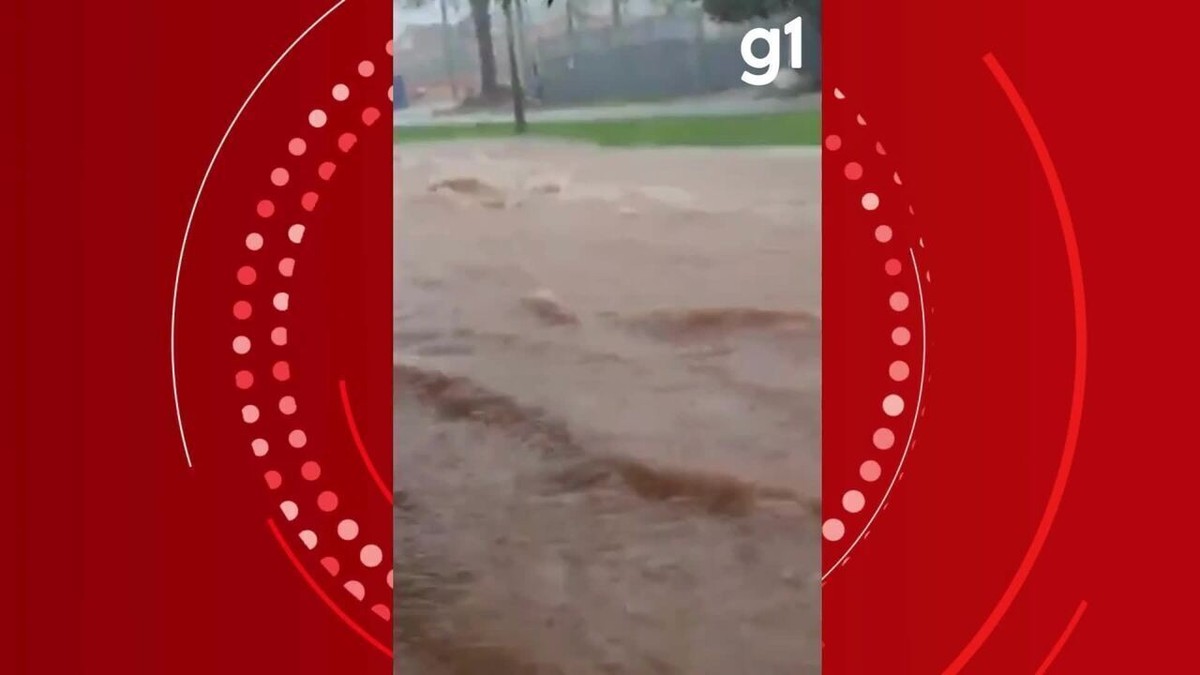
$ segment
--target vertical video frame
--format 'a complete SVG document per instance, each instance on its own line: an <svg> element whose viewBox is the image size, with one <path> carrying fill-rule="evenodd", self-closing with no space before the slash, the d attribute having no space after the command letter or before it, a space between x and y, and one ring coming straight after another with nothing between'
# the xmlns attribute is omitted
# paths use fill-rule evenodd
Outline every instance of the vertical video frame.
<svg viewBox="0 0 1200 675"><path fill-rule="evenodd" d="M395 627L396 673L427 675L793 675L820 672L821 106L821 0L394 0L394 341Z"/></svg>

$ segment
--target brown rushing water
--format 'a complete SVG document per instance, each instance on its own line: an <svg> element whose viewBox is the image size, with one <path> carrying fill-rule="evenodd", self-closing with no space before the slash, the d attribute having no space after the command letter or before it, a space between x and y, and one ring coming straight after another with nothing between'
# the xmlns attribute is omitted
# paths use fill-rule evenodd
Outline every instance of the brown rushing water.
<svg viewBox="0 0 1200 675"><path fill-rule="evenodd" d="M565 143L473 141L397 147L395 400L397 671L424 675L597 674L790 675L819 672L820 300L819 157L805 150L606 149Z"/></svg>

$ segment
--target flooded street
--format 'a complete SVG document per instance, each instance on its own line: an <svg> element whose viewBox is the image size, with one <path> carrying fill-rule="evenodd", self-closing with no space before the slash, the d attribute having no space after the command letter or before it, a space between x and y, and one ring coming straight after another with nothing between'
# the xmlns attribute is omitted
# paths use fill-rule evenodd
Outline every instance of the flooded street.
<svg viewBox="0 0 1200 675"><path fill-rule="evenodd" d="M471 141L396 146L395 303L396 669L422 675L596 674L789 675L820 672L820 174L816 149L617 149L556 141Z"/></svg>

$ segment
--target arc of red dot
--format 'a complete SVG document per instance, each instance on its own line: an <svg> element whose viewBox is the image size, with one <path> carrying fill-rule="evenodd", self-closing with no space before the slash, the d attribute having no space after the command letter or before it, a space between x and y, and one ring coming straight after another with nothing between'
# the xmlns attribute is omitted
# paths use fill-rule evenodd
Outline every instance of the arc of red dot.
<svg viewBox="0 0 1200 675"><path fill-rule="evenodd" d="M384 560L383 550L375 544L365 544L359 550L359 562L367 569L378 568ZM342 540L351 541L358 537L358 522L344 517L337 525L337 534ZM327 490L318 495L317 506L322 512L333 512L338 506L337 493ZM278 188L289 184L292 175L285 167L278 167L270 172L270 182ZM256 214L264 220L275 216L276 206L272 199L261 199L255 206ZM285 519L291 523L299 517L299 504L285 499L278 505ZM315 129L323 128L330 119L325 111L317 107L308 114L308 123ZM272 366L272 375L280 382L290 380L290 364L281 359ZM309 460L301 468L302 477L310 481L316 481L321 475L320 464ZM347 154L358 141L354 133L344 132L337 138L337 148ZM342 587L361 602L365 597L366 591L361 581L350 579ZM251 286L257 279L257 272L251 265L238 269L238 280L244 286ZM266 243L262 234L253 231L245 239L246 248L252 252L260 251ZM296 158L307 153L308 143L298 136L288 143L288 152ZM249 301L239 300L233 305L235 318L246 321L253 313ZM309 190L302 195L300 206L307 212L314 211L319 201L319 194ZM253 386L253 373L241 369L234 377L238 389L246 390ZM297 536L308 550L314 550L318 544L317 533L305 528ZM260 412L257 406L250 404L242 407L242 421L251 425L259 420ZM350 99L350 87L338 82L331 90L332 99L340 103ZM361 118L364 125L371 126L381 117L380 111L372 105L362 109ZM279 471L269 470L263 474L268 489L281 489L283 478ZM245 356L251 349L250 338L239 334L232 343L235 353ZM340 563L332 555L321 558L321 566L335 578L341 571ZM280 414L293 415L298 407L294 397L287 395L279 399ZM290 296L285 291L273 295L272 304L280 313L289 310ZM278 263L279 274L285 278L294 275L295 258L284 257ZM320 180L329 181L336 170L335 162L325 161L319 165L317 173ZM295 244L301 244L305 229L303 224L294 224L287 230L288 239ZM266 457L270 444L263 438L252 440L251 449L256 457ZM297 449L308 442L303 430L297 429L289 433L288 443ZM287 344L287 329L281 326L272 330L271 339L276 346ZM364 60L358 64L357 71L362 78L370 78L376 70L372 61ZM370 610L385 621L390 619L391 613L388 605L376 604ZM392 571L388 570L385 580L390 589L394 583ZM387 52L392 54L392 42L388 41ZM389 85L388 98L392 100L392 89Z"/></svg>
<svg viewBox="0 0 1200 675"><path fill-rule="evenodd" d="M846 512L854 514L861 512L866 507L866 499L862 492L854 488L843 493L841 506ZM840 541L845 535L846 527L841 519L834 517L822 522L822 536L829 541ZM895 393L886 395L882 404L884 414L890 417L898 417L904 411L904 399ZM874 460L867 460L860 465L859 475L865 482L873 483L882 476L882 467ZM872 439L873 445L880 450L890 449L895 444L895 434L884 426L876 431ZM895 360L889 366L889 377L897 383L906 380L911 372L908 364L902 360ZM865 172L860 162L850 161L843 166L843 176L851 182L861 180ZM906 293L898 290L889 296L889 307L896 312L902 312L908 309L909 299ZM881 202L877 192L866 191L860 197L861 206L865 211L872 212L878 209ZM903 326L893 329L892 342L899 347L907 346L911 338L909 330ZM890 242L893 237L892 227L881 223L874 229L875 240L882 244ZM832 133L824 139L825 150L836 152L843 146L841 137ZM892 258L885 263L885 273L894 278L899 275L903 266L898 259ZM874 146L877 154L883 157L888 153L880 141ZM845 100L845 94L836 87L833 92L836 100ZM855 119L859 126L866 126L866 119L859 113ZM893 173L893 182L899 185L903 184L898 173ZM907 209L911 215L914 211L910 205Z"/></svg>

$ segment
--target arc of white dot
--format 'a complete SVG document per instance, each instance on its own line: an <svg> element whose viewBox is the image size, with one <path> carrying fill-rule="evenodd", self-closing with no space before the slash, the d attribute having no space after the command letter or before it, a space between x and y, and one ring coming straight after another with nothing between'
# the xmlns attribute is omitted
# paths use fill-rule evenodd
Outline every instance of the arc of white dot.
<svg viewBox="0 0 1200 675"><path fill-rule="evenodd" d="M914 413L907 440L895 472L880 501L860 533L832 566L822 574L822 582L835 570L839 568L870 529L876 518L886 505L893 490L903 471L903 466L912 447L915 433L920 416L915 412L921 410L927 365L927 324L925 316L925 301L919 266L913 249L909 248L910 258L916 280L920 307L921 329L921 369L916 404L913 409Z"/></svg>
<svg viewBox="0 0 1200 675"><path fill-rule="evenodd" d="M372 543L360 547L358 556L364 567L373 568L381 565L385 557L381 548ZM337 532L340 538L350 542L358 537L359 529L355 520L344 519L338 524ZM336 510L336 494L325 490L318 499L318 508L325 511ZM295 521L299 516L299 506L291 500L280 502L280 508L287 521ZM319 537L310 529L303 529L297 536L308 550L315 550ZM360 581L349 580L343 586L361 602L365 597L366 589ZM290 176L285 168L276 168L271 175L271 182L281 188L289 182ZM277 292L271 302L278 311L288 311L290 297L287 292ZM316 128L322 128L329 118L322 110L316 109L309 113L309 123ZM280 412L288 416L296 411L295 398L289 395L279 399ZM275 214L274 204L269 200L261 200L257 206L258 216L268 218ZM256 251L262 248L263 238L259 233L252 233L245 238L248 250ZM272 330L272 342L280 347L287 343L286 327L279 326ZM255 405L243 406L243 420L248 423L256 422L260 413ZM294 138L289 144L289 153L298 156L304 154L307 145L302 139ZM315 207L318 197L315 192L306 192L301 201L302 208L311 212ZM289 228L288 238L298 245L303 237L304 225L296 224ZM326 557L320 562L332 576L336 576L340 567L335 557ZM292 447L303 447L306 443L303 431L296 429L288 436ZM269 447L265 439L255 439L251 444L256 456L266 456ZM317 170L322 180L330 180L336 165L331 162L325 162ZM295 263L290 257L280 260L279 269L282 276L290 277ZM282 480L277 471L269 471L265 474L271 490L280 487ZM332 91L335 100L342 101L349 97L349 88L339 83ZM363 111L363 122L370 126L380 115L375 108L369 107ZM249 339L240 335L234 342L235 351L242 353L249 352ZM371 608L372 612L385 620L390 620L390 608L378 603ZM374 65L367 60L359 64L359 74L367 78L374 73ZM343 152L347 152L353 144L353 134L343 134L338 143ZM244 286L253 283L254 269L246 266L240 274ZM304 476L309 480L317 480L318 474ZM389 570L387 582L391 588L392 578Z"/></svg>
<svg viewBox="0 0 1200 675"><path fill-rule="evenodd" d="M849 490L842 497L843 508L850 513L858 513L864 506L862 493L857 490ZM899 396L893 394L886 397L884 401L884 411L890 416L897 416L903 412L904 402ZM860 475L867 483L878 479L879 464L870 459L860 466ZM828 539L839 540L844 534L844 526L839 519L834 518L827 523L828 527L823 527L823 531ZM860 164L852 161L846 164L844 171L846 178L855 182L862 177L862 168ZM889 303L894 311L903 311L908 305L906 293L894 293ZM873 192L867 192L862 197L862 204L865 210L872 211L879 207L879 197ZM888 243L892 238L892 229L886 225L878 225L875 230L875 239L881 243ZM904 346L908 343L907 330L898 327L893 333L893 342L899 346ZM840 148L840 137L830 136L826 144L829 149L835 151ZM876 153L883 157L887 154L881 142L876 142L875 147ZM860 113L856 119L860 126L865 126L865 120ZM840 91L835 89L835 98L844 98ZM898 382L906 377L892 378ZM897 184L899 184L898 174L894 174Z"/></svg>

